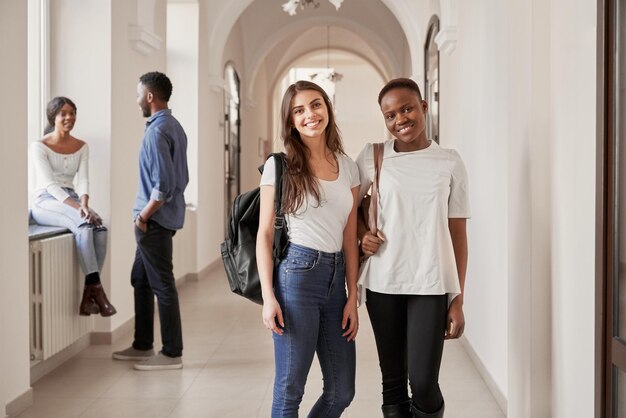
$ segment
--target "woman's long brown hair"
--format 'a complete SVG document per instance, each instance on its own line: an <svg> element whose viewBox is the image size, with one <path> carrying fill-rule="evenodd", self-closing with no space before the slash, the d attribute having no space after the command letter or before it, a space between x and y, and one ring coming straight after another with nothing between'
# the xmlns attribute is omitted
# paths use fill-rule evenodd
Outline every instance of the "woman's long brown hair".
<svg viewBox="0 0 626 418"><path fill-rule="evenodd" d="M336 125L332 105L325 91L315 83L301 80L296 82L288 87L283 97L281 109L281 119L282 123L281 136L286 152L287 169L283 181L283 213L295 213L304 203L306 194L310 194L320 204L319 181L314 177L308 162L310 155L310 151L303 142L298 131L293 123L292 107L294 98L300 91L313 90L320 93L327 108L328 123L324 133L326 145L333 153L345 154L343 147L339 130Z"/></svg>

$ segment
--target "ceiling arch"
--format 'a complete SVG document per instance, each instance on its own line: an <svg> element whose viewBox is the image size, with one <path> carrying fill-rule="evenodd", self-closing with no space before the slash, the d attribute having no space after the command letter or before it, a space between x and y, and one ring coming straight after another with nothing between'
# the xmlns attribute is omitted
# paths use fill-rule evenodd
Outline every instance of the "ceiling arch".
<svg viewBox="0 0 626 418"><path fill-rule="evenodd" d="M397 60L395 56L391 55L385 50L383 42L375 33L363 27L359 33L352 30L356 25L347 25L350 29L346 29L341 21L323 21L314 17L299 24L282 28L265 41L263 45L246 65L248 72L245 85L248 87L246 93L250 98L260 66L265 65L270 75L270 84L274 83L288 68L293 63L312 53L327 50L327 29L326 25L330 25L330 48L334 50L340 50L348 52L361 58L367 62L385 79L402 74L402 63ZM309 29L302 30L303 25ZM367 37L362 37L365 32Z"/></svg>
<svg viewBox="0 0 626 418"><path fill-rule="evenodd" d="M378 52L381 61L399 62L403 67L403 72L409 71L413 74L421 74L421 53L423 36L416 19L411 18L415 0L384 0L363 2L354 0L346 0L338 12L329 3L322 0L320 8L308 14L310 18L325 22L335 20L335 23L343 22L342 26L350 29L378 45ZM210 23L208 46L213 56L221 56L231 31L239 19L243 18L244 39L252 39L251 54L246 59L246 65L261 61L276 41L266 41L277 28L302 24L308 20L303 11L293 18L283 12L278 3L269 5L266 0L229 0L227 7L221 3L207 1L204 6L206 17ZM209 65L211 76L220 76L222 63L211 60ZM252 30L257 24L261 24L266 31ZM257 46L255 40L264 44L265 50ZM403 62L406 55L410 55L410 63ZM260 12L264 18L262 23L258 17ZM256 32L254 36L245 36L251 32Z"/></svg>

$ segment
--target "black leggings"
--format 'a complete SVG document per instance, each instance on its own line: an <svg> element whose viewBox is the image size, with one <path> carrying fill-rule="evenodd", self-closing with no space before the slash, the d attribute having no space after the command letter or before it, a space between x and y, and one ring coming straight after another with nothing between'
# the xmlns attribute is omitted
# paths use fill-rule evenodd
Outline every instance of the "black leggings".
<svg viewBox="0 0 626 418"><path fill-rule="evenodd" d="M438 381L444 341L447 311L447 295L395 295L378 293L367 290L367 299L366 304L374 332L382 375L383 401L385 405L399 404L409 399L407 385L407 378L410 384L413 404L421 411L428 413L437 411L442 406L443 400Z"/></svg>

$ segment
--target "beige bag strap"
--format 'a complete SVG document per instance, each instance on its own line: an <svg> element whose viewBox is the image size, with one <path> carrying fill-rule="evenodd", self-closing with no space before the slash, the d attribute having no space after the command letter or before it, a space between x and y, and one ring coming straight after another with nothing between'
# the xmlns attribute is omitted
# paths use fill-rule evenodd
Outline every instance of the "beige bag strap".
<svg viewBox="0 0 626 418"><path fill-rule="evenodd" d="M374 181L372 185L371 196L371 200L368 213L368 225L372 234L376 235L378 230L377 225L378 206L379 190L379 182L384 152L384 143L373 143L374 165L375 170L374 177Z"/></svg>

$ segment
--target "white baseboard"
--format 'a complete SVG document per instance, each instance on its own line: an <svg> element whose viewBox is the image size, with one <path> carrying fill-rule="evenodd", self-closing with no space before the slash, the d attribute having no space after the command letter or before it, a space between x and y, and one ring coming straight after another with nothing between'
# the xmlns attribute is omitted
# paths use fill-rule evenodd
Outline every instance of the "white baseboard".
<svg viewBox="0 0 626 418"><path fill-rule="evenodd" d="M213 271L219 268L223 268L223 262L221 258L217 258L211 262L197 274L197 278L198 280L202 280L208 278Z"/></svg>
<svg viewBox="0 0 626 418"><path fill-rule="evenodd" d="M507 412L507 399L491 375L486 368L465 336L463 335L459 340L461 344L466 351L475 366L498 404L504 415L506 416Z"/></svg>
<svg viewBox="0 0 626 418"><path fill-rule="evenodd" d="M52 371L79 353L90 345L90 334L86 334L72 344L53 356L45 360L34 363L31 363L30 374L30 381L31 385L36 382L44 376Z"/></svg>
<svg viewBox="0 0 626 418"><path fill-rule="evenodd" d="M5 412L6 418L13 417L18 415L29 407L34 404L34 396L32 388L29 388L27 391L17 397L13 400L7 403Z"/></svg>
<svg viewBox="0 0 626 418"><path fill-rule="evenodd" d="M112 345L122 337L134 330L134 314L125 322L113 330L112 331L96 332L91 332L90 345ZM188 281L198 281L205 273L203 272L213 265L212 263L200 273L189 273L176 279L176 285L181 286Z"/></svg>
<svg viewBox="0 0 626 418"><path fill-rule="evenodd" d="M96 332L91 332L90 337L90 345L111 345L117 341L122 337L130 332L134 329L134 315L129 318L129 319L119 326L112 331Z"/></svg>

